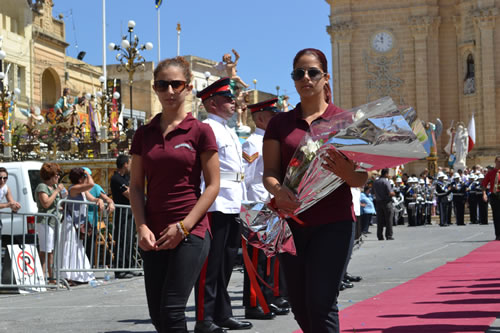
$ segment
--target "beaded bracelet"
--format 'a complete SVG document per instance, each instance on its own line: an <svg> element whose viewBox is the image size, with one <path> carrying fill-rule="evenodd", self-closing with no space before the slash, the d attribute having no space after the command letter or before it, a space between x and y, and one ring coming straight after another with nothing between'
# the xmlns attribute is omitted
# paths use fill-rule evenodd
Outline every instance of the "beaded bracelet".
<svg viewBox="0 0 500 333"><path fill-rule="evenodd" d="M181 221L177 223L177 226L179 230L184 236L185 239L189 234L189 233L185 227L183 223L183 221Z"/></svg>

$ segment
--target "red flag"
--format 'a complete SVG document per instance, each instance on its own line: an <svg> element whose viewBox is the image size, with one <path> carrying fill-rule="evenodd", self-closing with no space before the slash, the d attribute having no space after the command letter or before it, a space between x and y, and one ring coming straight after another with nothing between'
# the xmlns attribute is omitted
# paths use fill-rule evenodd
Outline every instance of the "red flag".
<svg viewBox="0 0 500 333"><path fill-rule="evenodd" d="M468 126L468 152L470 152L473 148L476 141L475 123L474 114L472 114L471 119Z"/></svg>

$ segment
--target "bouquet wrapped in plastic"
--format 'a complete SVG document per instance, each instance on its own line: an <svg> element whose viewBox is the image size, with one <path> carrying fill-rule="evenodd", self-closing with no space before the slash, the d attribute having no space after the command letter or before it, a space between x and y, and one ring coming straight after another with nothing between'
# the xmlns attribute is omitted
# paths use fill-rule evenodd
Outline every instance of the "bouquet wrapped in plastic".
<svg viewBox="0 0 500 333"><path fill-rule="evenodd" d="M295 254L292 235L285 218L291 218L300 223L296 216L333 192L343 183L342 179L322 166L328 150L335 149L356 163L358 168L366 171L393 167L426 157L427 153L422 143L428 140L425 130L414 109L410 107L400 110L388 96L384 98L312 123L308 132L303 138L288 166L284 181L284 185L291 189L296 195L300 205L295 211L293 216L285 216L275 208L272 202L256 214L244 213L243 234L250 244L261 249L269 256L284 252Z"/></svg>

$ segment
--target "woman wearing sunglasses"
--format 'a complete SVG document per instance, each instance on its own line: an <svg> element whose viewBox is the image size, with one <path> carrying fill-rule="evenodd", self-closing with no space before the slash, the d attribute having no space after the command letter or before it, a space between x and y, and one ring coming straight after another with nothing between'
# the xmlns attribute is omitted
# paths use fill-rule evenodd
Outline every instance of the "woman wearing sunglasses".
<svg viewBox="0 0 500 333"><path fill-rule="evenodd" d="M282 254L280 258L289 292L289 299L294 316L304 333L317 332L339 332L337 298L349 249L355 219L350 188L362 186L367 178L366 172L357 172L353 161L347 159L337 151L331 150L328 155L327 162L323 167L341 177L346 182L332 193L298 216L306 225L301 226L289 220L298 255ZM343 111L331 103L331 93L326 55L316 49L305 49L298 52L293 61L293 71L291 75L300 98L300 102L293 111L279 114L270 121L265 134L263 148L264 170L263 184L275 198L277 207L286 214L291 215L299 205L292 191L281 185L288 165L299 143L313 122L320 122L325 117Z"/></svg>
<svg viewBox="0 0 500 333"><path fill-rule="evenodd" d="M130 201L135 220L145 276L145 286L150 316L157 332L187 332L185 309L189 296L209 251L210 243L209 227L206 212L214 201L219 190L219 161L215 136L209 125L202 123L185 111L185 98L191 94L192 87L190 83L192 76L188 62L182 56L161 61L154 71L154 89L162 106L162 112L154 117L150 123L139 128L135 134L131 149L132 154L130 188ZM204 192L200 194L200 180L203 173L206 185ZM146 200L144 196L145 186L147 186Z"/></svg>

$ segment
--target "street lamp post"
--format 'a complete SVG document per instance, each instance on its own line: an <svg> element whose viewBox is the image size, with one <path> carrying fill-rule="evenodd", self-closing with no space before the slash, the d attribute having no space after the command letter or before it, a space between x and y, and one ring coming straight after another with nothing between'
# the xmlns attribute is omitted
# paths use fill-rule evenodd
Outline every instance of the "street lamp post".
<svg viewBox="0 0 500 333"><path fill-rule="evenodd" d="M132 36L135 25L135 21L131 20L128 23L128 40L126 35L123 36L119 46L111 42L108 46L110 51L116 50L120 52L116 55L116 59L120 62L121 66L118 67L118 71L125 69L128 73L130 93L130 117L127 128L132 130L133 113L132 94L133 76L136 70L140 67L144 69L145 58L141 55L139 51L153 49L153 43L148 42L139 46L139 39L137 35Z"/></svg>
<svg viewBox="0 0 500 333"><path fill-rule="evenodd" d="M8 84L4 84L4 79L6 75L3 71L3 61L6 56L6 52L2 48L2 40L0 35L0 111L3 118L4 125L3 136L4 134L3 149L4 159L10 159L12 156L12 141L9 122L9 107L15 108L18 99L21 92L20 88L16 88L12 91L8 91Z"/></svg>
<svg viewBox="0 0 500 333"><path fill-rule="evenodd" d="M208 87L209 83L209 78L211 77L211 73L209 71L205 71L207 72L204 72L204 76L206 80L206 87Z"/></svg>
<svg viewBox="0 0 500 333"><path fill-rule="evenodd" d="M280 87L278 84L276 87L277 95L276 95L279 99L279 93Z"/></svg>
<svg viewBox="0 0 500 333"><path fill-rule="evenodd" d="M106 77L102 76L98 78L101 83L101 91L96 92L96 96L99 100L98 104L101 117L101 123L99 131L100 140L100 149L101 155L108 155L108 139L107 134L108 126L111 131L111 123L110 116L112 108L113 100L120 99L120 95L117 91L112 94L107 93L106 86Z"/></svg>

